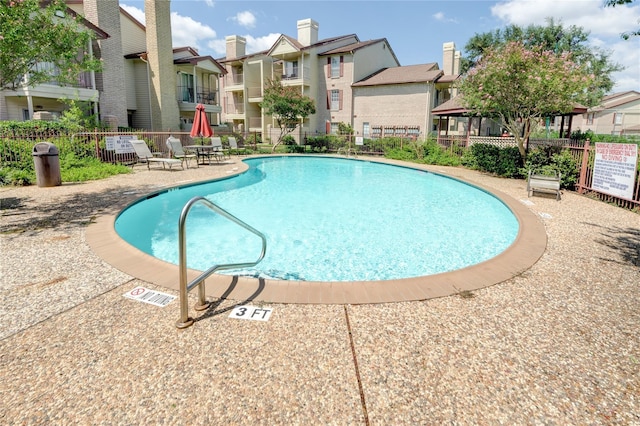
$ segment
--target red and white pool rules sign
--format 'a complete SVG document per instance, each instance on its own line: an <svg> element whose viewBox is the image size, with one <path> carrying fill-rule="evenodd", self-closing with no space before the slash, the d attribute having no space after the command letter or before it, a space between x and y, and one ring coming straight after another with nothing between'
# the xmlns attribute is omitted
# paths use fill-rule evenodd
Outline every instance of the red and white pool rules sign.
<svg viewBox="0 0 640 426"><path fill-rule="evenodd" d="M601 192L614 196L626 199L633 199L633 193L635 186L636 166L638 158L638 146L634 144L596 143L594 167L592 188Z"/></svg>

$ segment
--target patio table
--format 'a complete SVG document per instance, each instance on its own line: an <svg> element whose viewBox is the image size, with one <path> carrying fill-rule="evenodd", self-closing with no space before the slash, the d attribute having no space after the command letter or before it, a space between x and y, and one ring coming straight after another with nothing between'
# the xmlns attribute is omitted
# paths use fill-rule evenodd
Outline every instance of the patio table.
<svg viewBox="0 0 640 426"><path fill-rule="evenodd" d="M189 151L195 152L197 156L198 163L199 165L201 156L204 160L205 156L208 160L208 164L210 165L211 156L213 156L217 162L220 162L221 157L223 157L223 152L216 147L212 145L187 145L182 148Z"/></svg>

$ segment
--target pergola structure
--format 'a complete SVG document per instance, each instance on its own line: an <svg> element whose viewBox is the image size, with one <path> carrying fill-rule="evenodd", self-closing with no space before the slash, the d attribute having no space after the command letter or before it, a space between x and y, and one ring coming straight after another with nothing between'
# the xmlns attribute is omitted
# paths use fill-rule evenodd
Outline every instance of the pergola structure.
<svg viewBox="0 0 640 426"><path fill-rule="evenodd" d="M468 117L466 132L467 140L470 136L473 118L478 118L478 129L481 129L482 120L487 117L475 115L468 109L463 106L462 95L458 94L453 98L436 107L432 110L432 114L440 118L438 125L438 139L439 141L442 131L443 116L446 119L444 121L446 124L444 137L449 137L449 127L448 123L450 117ZM570 113L555 115L561 117L560 132L560 137L569 138L571 133L573 116L583 114L587 112L587 107L580 105L576 105ZM565 121L567 121L567 127L565 130Z"/></svg>

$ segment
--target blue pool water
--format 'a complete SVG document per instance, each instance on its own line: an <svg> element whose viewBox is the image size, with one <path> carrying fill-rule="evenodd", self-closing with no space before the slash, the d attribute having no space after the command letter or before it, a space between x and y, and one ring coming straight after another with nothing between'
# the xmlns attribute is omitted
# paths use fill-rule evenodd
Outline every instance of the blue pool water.
<svg viewBox="0 0 640 426"><path fill-rule="evenodd" d="M510 210L496 197L478 188L447 177L414 169L356 160L315 157L268 157L244 160L250 166L247 172L232 178L173 189L136 203L122 212L116 220L116 230L123 239L143 251L163 260L178 264L178 221L182 208L193 196L204 196L266 235L267 255L254 270L230 271L226 273L290 280L330 281L386 280L421 276L450 271L482 262L502 252L514 241L518 231L518 222ZM188 267L204 270L215 264L249 262L256 260L261 247L259 238L197 203L186 220Z"/></svg>

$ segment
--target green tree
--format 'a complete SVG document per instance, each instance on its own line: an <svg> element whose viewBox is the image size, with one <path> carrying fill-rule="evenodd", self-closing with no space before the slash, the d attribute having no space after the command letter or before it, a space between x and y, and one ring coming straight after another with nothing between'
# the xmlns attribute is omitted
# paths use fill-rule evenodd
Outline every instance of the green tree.
<svg viewBox="0 0 640 426"><path fill-rule="evenodd" d="M594 78L587 70L585 66L573 62L569 53L558 54L542 48L528 49L520 42L510 42L500 48L486 51L479 63L466 74L459 85L464 105L476 114L498 118L501 122L515 137L522 159L526 156L524 144L537 123L546 117L568 113L573 110L575 103L583 103Z"/></svg>
<svg viewBox="0 0 640 426"><path fill-rule="evenodd" d="M614 7L617 5L621 5L630 4L634 2L636 0L606 0L605 2L605 6L608 7ZM640 36L640 29L637 29L637 30L629 32L625 32L621 34L621 37L626 40L630 39L632 37L636 36Z"/></svg>
<svg viewBox="0 0 640 426"><path fill-rule="evenodd" d="M528 49L539 49L551 51L558 54L571 54L572 61L586 68L589 73L594 75L589 87L589 96L584 98L584 105L588 107L597 106L605 94L611 91L615 83L611 75L615 72L623 70L622 66L610 60L610 53L589 44L589 32L585 32L581 27L572 26L564 27L551 18L547 18L546 26L536 25L531 25L524 27L513 25L487 33L475 34L467 43L464 49L467 55L462 62L463 71L467 71L480 61L486 51L499 48L510 42L519 42Z"/></svg>
<svg viewBox="0 0 640 426"><path fill-rule="evenodd" d="M315 114L316 110L313 99L301 93L299 88L282 85L281 81L277 79L269 79L264 91L262 104L260 104L263 109L265 114L273 117L276 121L280 129L280 134L277 141L273 144L273 152L275 152L276 148L282 141L285 136L293 132L301 122L305 120L310 114Z"/></svg>
<svg viewBox="0 0 640 426"><path fill-rule="evenodd" d="M0 0L0 89L14 89L25 83L32 87L47 81L55 81L61 84L77 82L78 74L88 70L100 70L100 61L88 55L87 50L90 42L95 38L95 34L84 25L81 17L68 12L64 0ZM28 74L28 81L24 82L22 78Z"/></svg>

